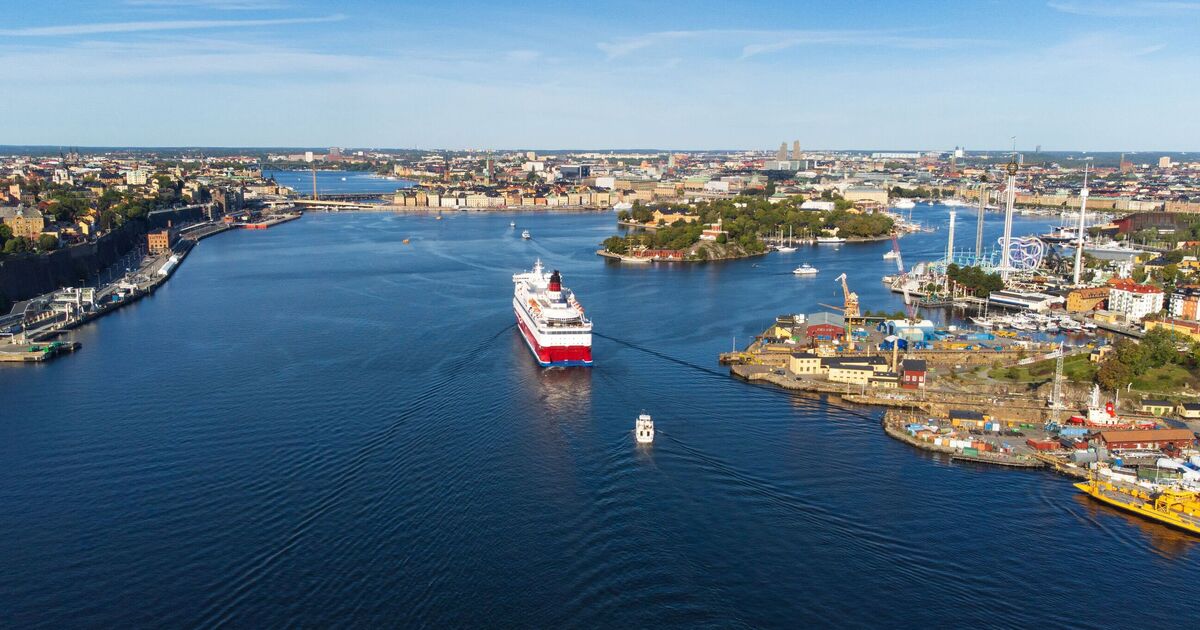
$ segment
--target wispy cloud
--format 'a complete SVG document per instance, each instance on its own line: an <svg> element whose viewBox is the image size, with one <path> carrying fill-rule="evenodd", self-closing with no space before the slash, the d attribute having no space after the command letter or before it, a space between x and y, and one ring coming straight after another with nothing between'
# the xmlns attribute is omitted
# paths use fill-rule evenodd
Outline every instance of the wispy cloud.
<svg viewBox="0 0 1200 630"><path fill-rule="evenodd" d="M124 4L129 6L174 8L179 7L200 7L221 10L268 10L286 8L288 4L275 0L125 0Z"/></svg>
<svg viewBox="0 0 1200 630"><path fill-rule="evenodd" d="M1047 5L1056 11L1077 15L1100 17L1159 17L1185 15L1200 15L1200 2L1164 1L1091 2L1051 1Z"/></svg>
<svg viewBox="0 0 1200 630"><path fill-rule="evenodd" d="M806 45L852 45L917 49L936 49L981 43L975 40L953 38L906 36L893 31L849 30L769 30L707 29L698 30L659 31L598 43L597 47L611 60L654 47L686 43L699 43L714 47L740 47L740 55L743 59Z"/></svg>
<svg viewBox="0 0 1200 630"><path fill-rule="evenodd" d="M188 20L142 21L63 25L19 28L13 29L0 29L0 35L16 37L48 37L101 34L168 31L291 25L333 22L346 19L341 13L322 17L243 20Z"/></svg>

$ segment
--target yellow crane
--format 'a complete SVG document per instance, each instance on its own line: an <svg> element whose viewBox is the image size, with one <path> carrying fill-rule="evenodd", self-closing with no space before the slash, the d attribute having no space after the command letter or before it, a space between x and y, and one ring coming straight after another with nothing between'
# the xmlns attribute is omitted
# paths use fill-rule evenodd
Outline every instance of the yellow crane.
<svg viewBox="0 0 1200 630"><path fill-rule="evenodd" d="M844 272L834 280L841 283L844 295L844 305L843 309L845 321L847 325L861 319L857 294L851 291L848 287L846 274Z"/></svg>

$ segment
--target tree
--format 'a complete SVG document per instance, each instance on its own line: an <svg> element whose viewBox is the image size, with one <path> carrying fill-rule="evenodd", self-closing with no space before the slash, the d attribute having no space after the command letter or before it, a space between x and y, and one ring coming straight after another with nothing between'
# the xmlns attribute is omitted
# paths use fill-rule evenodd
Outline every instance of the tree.
<svg viewBox="0 0 1200 630"><path fill-rule="evenodd" d="M32 242L27 238L22 236L10 239L4 244L4 253L7 254L20 253L27 252L32 250Z"/></svg>
<svg viewBox="0 0 1200 630"><path fill-rule="evenodd" d="M1101 365L1097 373L1097 381L1102 388L1113 390L1120 389L1131 383L1134 373L1131 367L1127 365L1114 356L1109 356Z"/></svg>
<svg viewBox="0 0 1200 630"><path fill-rule="evenodd" d="M1177 264L1171 263L1163 267L1160 273L1160 280L1166 284L1174 284L1179 274L1179 268Z"/></svg>
<svg viewBox="0 0 1200 630"><path fill-rule="evenodd" d="M58 238L50 234L42 234L37 241L37 247L39 251L48 252L57 249L59 243Z"/></svg>

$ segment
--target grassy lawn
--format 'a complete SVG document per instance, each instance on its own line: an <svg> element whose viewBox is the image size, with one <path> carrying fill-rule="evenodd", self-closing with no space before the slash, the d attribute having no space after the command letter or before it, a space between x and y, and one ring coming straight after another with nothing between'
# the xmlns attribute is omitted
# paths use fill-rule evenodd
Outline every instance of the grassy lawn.
<svg viewBox="0 0 1200 630"><path fill-rule="evenodd" d="M1170 393L1178 390L1185 385L1195 387L1197 383L1197 377L1184 367L1177 365L1167 365L1159 368L1154 368L1134 378L1132 385L1134 389L1151 392L1163 392Z"/></svg>
<svg viewBox="0 0 1200 630"><path fill-rule="evenodd" d="M993 369L990 372L991 379L1016 382L1026 382L1049 381L1053 378L1056 367L1056 360L1047 360L1027 365ZM1068 357L1064 361L1064 378L1068 381L1080 383L1087 383L1092 381L1098 368L1095 364L1089 361L1087 353Z"/></svg>

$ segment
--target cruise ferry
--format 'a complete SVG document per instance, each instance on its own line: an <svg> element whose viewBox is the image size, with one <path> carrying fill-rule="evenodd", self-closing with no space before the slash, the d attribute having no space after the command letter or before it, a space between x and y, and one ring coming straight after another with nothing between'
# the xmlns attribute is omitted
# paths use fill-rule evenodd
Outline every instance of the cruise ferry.
<svg viewBox="0 0 1200 630"><path fill-rule="evenodd" d="M537 260L531 271L513 275L514 289L513 305L518 327L540 366L592 366L591 344L592 322L585 317L584 310L572 292L562 286L560 273L556 270L549 274L545 273L541 261Z"/></svg>

